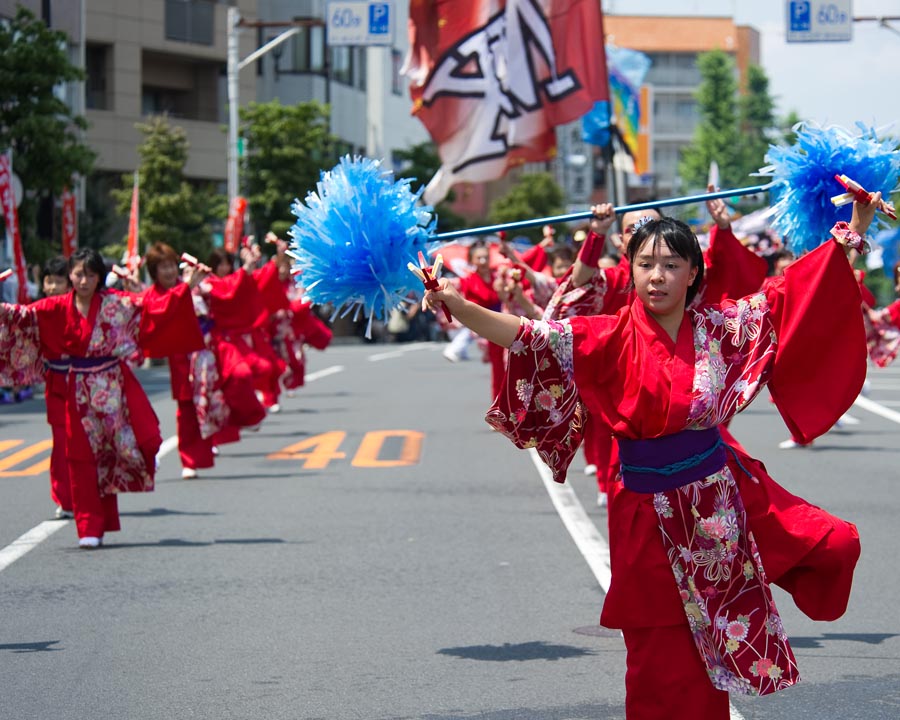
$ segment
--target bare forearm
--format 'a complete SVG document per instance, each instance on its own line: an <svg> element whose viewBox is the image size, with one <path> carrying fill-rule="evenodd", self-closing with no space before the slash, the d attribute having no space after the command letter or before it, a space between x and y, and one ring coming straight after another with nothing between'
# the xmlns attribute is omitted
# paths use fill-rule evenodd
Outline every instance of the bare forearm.
<svg viewBox="0 0 900 720"><path fill-rule="evenodd" d="M459 321L480 336L496 344L507 348L511 346L519 331L520 323L519 317L490 310L466 300L462 305L454 309L453 313Z"/></svg>

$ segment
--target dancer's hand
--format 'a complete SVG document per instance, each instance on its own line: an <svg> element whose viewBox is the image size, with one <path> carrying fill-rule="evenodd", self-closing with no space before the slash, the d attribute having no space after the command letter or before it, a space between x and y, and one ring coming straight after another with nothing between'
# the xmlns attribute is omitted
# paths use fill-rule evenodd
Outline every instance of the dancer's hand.
<svg viewBox="0 0 900 720"><path fill-rule="evenodd" d="M729 228L731 223L730 213L724 201L720 198L706 200L707 209L718 228L724 230ZM712 193L719 190L712 184L707 185L707 192Z"/></svg>

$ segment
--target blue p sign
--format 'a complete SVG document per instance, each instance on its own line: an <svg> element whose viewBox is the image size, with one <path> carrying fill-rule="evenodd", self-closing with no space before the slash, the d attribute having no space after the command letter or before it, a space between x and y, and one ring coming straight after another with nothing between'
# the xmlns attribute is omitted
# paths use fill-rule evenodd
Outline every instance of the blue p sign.
<svg viewBox="0 0 900 720"><path fill-rule="evenodd" d="M376 35L385 35L390 33L390 3L371 3L369 7L369 34Z"/></svg>
<svg viewBox="0 0 900 720"><path fill-rule="evenodd" d="M811 29L811 11L810 2L806 1L792 1L790 4L790 30L793 32L809 32Z"/></svg>

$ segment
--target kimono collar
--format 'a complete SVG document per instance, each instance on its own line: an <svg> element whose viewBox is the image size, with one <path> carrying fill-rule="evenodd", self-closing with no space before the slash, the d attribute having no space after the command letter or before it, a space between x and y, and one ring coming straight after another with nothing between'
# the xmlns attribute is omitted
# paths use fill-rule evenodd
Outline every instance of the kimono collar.
<svg viewBox="0 0 900 720"><path fill-rule="evenodd" d="M695 367L695 353L691 313L685 311L678 333L677 338L674 342L664 328L647 311L643 304L638 298L632 304L632 315L638 327L644 332L649 348L669 376L671 385L666 427L682 429L688 418L693 390Z"/></svg>

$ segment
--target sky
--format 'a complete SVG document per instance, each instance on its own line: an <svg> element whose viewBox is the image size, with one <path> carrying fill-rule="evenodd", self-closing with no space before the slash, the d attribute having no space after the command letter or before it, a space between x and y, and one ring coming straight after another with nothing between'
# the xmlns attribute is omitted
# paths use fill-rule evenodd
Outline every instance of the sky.
<svg viewBox="0 0 900 720"><path fill-rule="evenodd" d="M776 102L776 115L780 117L794 109L802 119L812 120L824 125L838 125L850 128L860 121L871 127L892 126L890 135L900 135L900 20L889 22L894 31L879 26L877 22L853 22L853 38L850 42L790 43L786 41L786 0L616 0L602 0L604 12L626 15L731 16L737 24L754 26L760 33L760 61L770 81L770 93ZM900 0L853 0L852 5L853 16L900 17Z"/></svg>

